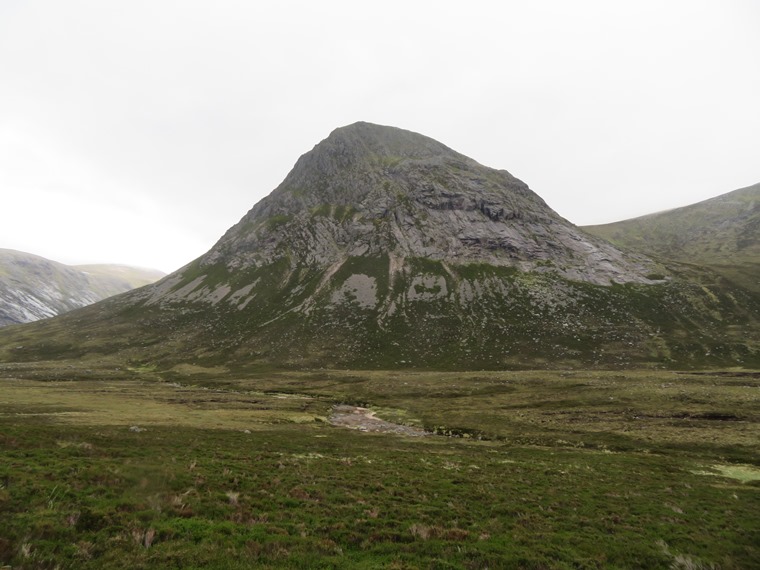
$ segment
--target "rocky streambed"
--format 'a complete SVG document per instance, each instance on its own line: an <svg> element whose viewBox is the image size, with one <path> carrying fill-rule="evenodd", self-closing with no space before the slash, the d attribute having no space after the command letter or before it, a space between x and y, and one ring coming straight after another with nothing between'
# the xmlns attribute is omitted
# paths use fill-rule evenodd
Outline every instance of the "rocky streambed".
<svg viewBox="0 0 760 570"><path fill-rule="evenodd" d="M419 437L427 436L432 434L420 428L393 423L376 417L374 412L368 408L346 405L335 405L331 414L329 420L332 425L366 432L381 433L389 433L406 436Z"/></svg>

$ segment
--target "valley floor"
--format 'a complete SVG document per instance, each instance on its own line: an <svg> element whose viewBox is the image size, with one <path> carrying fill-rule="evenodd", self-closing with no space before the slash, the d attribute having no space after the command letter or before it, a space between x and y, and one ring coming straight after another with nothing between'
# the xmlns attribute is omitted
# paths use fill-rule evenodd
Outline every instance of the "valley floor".
<svg viewBox="0 0 760 570"><path fill-rule="evenodd" d="M442 373L418 371L232 371L185 366L159 373L147 365L123 370L103 362L1 365L0 383L0 565L29 568L760 568L760 373L743 372L595 371Z"/></svg>

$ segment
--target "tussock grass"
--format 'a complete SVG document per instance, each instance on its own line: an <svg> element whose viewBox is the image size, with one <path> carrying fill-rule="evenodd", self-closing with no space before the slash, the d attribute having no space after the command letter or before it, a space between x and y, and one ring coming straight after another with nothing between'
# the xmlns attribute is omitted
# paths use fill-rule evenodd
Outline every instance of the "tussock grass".
<svg viewBox="0 0 760 570"><path fill-rule="evenodd" d="M311 400L279 398L275 395L236 392L209 388L204 386L185 386L175 383L138 381L128 380L113 382L90 380L65 382L16 380L3 381L3 398L0 402L0 415L9 418L31 416L41 420L80 425L169 426L208 429L255 429L275 423L306 423L325 420L324 408L312 406Z"/></svg>
<svg viewBox="0 0 760 570"><path fill-rule="evenodd" d="M730 480L725 474L757 469L757 377L718 374L684 375L657 372L467 373L316 371L228 375L215 379L187 371L187 375L124 372L124 378L71 369L72 381L64 381L45 366L6 371L0 394L0 563L22 568L504 568L752 568L760 563L760 486ZM460 437L408 438L340 429L322 421L333 404L350 400L369 405L378 416L442 427Z"/></svg>

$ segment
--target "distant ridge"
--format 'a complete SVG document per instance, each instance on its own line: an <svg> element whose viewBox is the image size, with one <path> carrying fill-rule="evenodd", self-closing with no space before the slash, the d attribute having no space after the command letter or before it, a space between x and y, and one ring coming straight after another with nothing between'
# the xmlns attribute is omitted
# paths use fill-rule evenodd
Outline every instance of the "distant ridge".
<svg viewBox="0 0 760 570"><path fill-rule="evenodd" d="M664 258L694 263L713 264L760 263L760 183L727 193L692 205L608 224L582 227L584 231L603 238L619 246Z"/></svg>
<svg viewBox="0 0 760 570"><path fill-rule="evenodd" d="M609 224L583 227L584 231L607 240L626 250L638 252L665 260L673 260L694 265L708 266L726 278L750 290L760 293L760 183L688 206Z"/></svg>
<svg viewBox="0 0 760 570"><path fill-rule="evenodd" d="M96 302L103 299L156 281L166 274L155 270L137 268L119 265L97 265L69 266L35 255L8 249L0 249L0 326L30 322L58 315Z"/></svg>

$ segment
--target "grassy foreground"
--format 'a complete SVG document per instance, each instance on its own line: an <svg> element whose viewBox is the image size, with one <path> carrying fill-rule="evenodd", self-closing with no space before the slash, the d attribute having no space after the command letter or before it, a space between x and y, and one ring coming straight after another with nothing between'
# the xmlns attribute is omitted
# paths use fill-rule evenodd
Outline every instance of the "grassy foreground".
<svg viewBox="0 0 760 570"><path fill-rule="evenodd" d="M3 366L0 375L0 565L27 568L760 568L760 375L749 373L680 374L672 372L505 372L459 373L334 371L250 373L183 367L159 374L147 368L119 370L60 363ZM362 433L329 425L330 407L342 403L370 405L384 419L423 427L440 435L421 438Z"/></svg>

